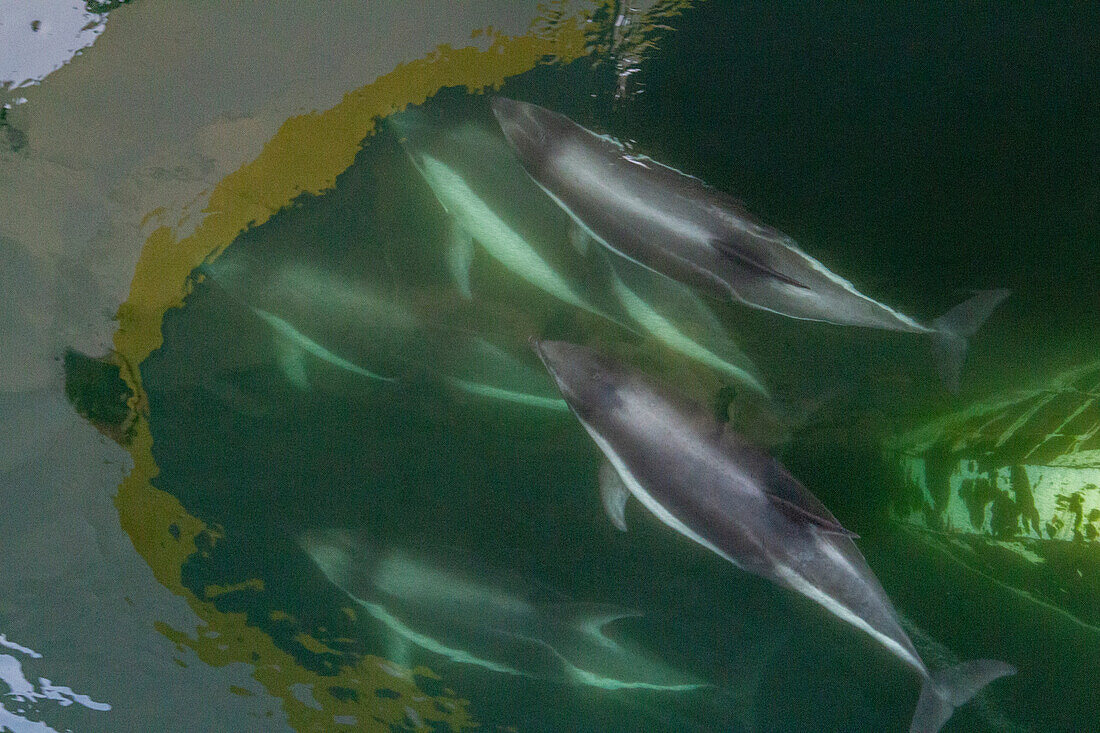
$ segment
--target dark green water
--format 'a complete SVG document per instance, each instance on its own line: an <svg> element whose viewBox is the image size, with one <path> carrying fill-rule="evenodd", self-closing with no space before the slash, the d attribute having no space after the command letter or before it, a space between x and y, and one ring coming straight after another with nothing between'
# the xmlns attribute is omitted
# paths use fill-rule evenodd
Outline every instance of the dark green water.
<svg viewBox="0 0 1100 733"><path fill-rule="evenodd" d="M532 335L600 344L710 400L728 380L538 290L477 250L469 302L458 295L446 264L449 217L405 154L393 127L383 124L328 192L306 196L239 236L163 325L164 345L141 365L158 474L153 483L221 534L182 568L182 583L203 599L207 588L261 579L263 591L209 597L223 613L241 613L303 667L328 675L367 655L395 656L394 631L370 615L343 612L352 602L303 551L300 538L313 530L343 529L364 541L364 557L392 548L446 557L523 578L560 603L610 604L642 613L610 624L608 633L706 686L690 691L615 689L497 672L405 642L400 664L429 667L441 679L415 678L428 695L452 689L487 731L906 731L920 685L914 674L865 635L810 602L731 566L631 505L624 535L603 514L597 488L598 450L571 414L471 395L439 376L455 359L451 346L482 336L514 355L548 397L555 392L525 343ZM923 338L795 321L734 304L707 302L771 387L776 405L760 405L735 384L734 421L770 440L785 465L851 529L930 667L981 657L1004 659L1020 669L955 714L945 731L1088 731L1100 728L1100 600L1095 583L1052 582L1037 603L1033 577L1002 566L979 573L892 519L890 505L903 489L881 443L940 415L1098 359L1100 339L1100 8L1083 4L752 4L707 0L673 18L618 100L614 65L602 55L543 65L506 81L499 94L545 105L733 195L865 293L923 321L943 313L974 290L1005 287L1014 292L975 339L958 396L939 385ZM333 329L309 319L294 325L340 356L395 381L372 380L307 354L302 384L280 366L280 338L256 312L255 281L288 269L371 290L388 306ZM449 87L428 99L421 112L433 120L493 126L485 97ZM1066 543L1064 567L1092 580L1100 570L1100 543ZM417 321L408 333L384 323L390 305ZM302 644L301 633L323 642L325 652ZM367 721L372 700L358 700Z"/></svg>

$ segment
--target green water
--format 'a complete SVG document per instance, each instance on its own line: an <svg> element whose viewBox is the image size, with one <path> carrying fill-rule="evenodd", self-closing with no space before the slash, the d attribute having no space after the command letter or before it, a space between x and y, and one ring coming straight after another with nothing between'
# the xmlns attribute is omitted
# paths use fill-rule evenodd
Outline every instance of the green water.
<svg viewBox="0 0 1100 733"><path fill-rule="evenodd" d="M364 730L389 689L370 696L343 686L348 668L376 656L419 671L411 679L428 696L463 699L480 729L507 731L906 731L920 686L915 674L868 637L810 602L740 570L679 535L633 503L624 535L603 514L597 486L600 452L573 415L556 405L557 393L526 343L532 335L599 345L712 404L733 396L727 419L765 445L850 528L930 668L979 657L1003 659L1020 669L957 712L944 731L1088 731L1100 728L1100 545L1092 538L1058 544L1046 565L1003 562L906 524L891 510L905 489L882 444L933 419L1095 361L1100 343L1100 46L1100 12L1090 6L752 4L707 0L668 18L621 91L614 50L597 45L574 62L548 62L506 79L498 94L546 106L731 194L865 293L926 322L980 289L1007 287L1014 292L974 340L958 396L939 385L925 338L791 320L736 304L705 301L775 397L770 404L736 381L540 289L474 245L470 300L462 297L447 267L451 220L403 149L397 127L381 123L328 190L299 195L197 272L183 306L166 311L161 346L139 365L157 474L150 482L208 527L179 571L182 586L223 614L240 614L298 666L334 680L333 688L312 691L318 707L350 701ZM449 608L403 618L429 620L413 642L354 600L386 604L370 574L378 557L397 551L436 557L530 588L554 615L576 604L604 604L638 613L608 624L606 635L698 689L658 690L579 683L536 644L511 653L503 636L496 658L531 671L519 676L451 656L423 640L487 650L492 631L448 618ZM518 205L505 221L559 244L543 254L591 303L612 303L597 257L575 254L554 204L523 205L530 181L493 182ZM451 86L431 95L416 112L437 125L468 123L496 134L486 95ZM303 549L303 535L336 528L355 538L352 556L363 564L341 589ZM96 379L74 355L81 382L69 373L73 407L97 423L118 410L118 371ZM261 315L275 304L310 345L303 351ZM429 574L425 584L446 600L448 576ZM552 644L550 625L529 633ZM593 26L609 34L608 18L596 14ZM413 714L393 729L419 729ZM109 714L88 724L111 730ZM533 399L497 399L502 390ZM491 385L479 393L458 383Z"/></svg>

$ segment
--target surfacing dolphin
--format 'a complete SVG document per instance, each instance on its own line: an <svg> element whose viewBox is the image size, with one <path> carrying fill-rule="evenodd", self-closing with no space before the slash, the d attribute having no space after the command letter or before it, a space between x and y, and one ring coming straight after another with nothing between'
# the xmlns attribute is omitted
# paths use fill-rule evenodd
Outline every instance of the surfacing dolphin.
<svg viewBox="0 0 1100 733"><path fill-rule="evenodd" d="M600 471L601 498L615 526L626 529L624 507L631 493L665 524L741 568L800 593L869 635L918 673L923 683L910 733L933 733L943 726L954 711L992 680L1016 672L1012 666L996 660L977 660L933 672L926 667L899 622L896 611L847 531L818 499L797 481L781 464L717 422L709 408L691 402L645 376L593 350L564 342L534 341L534 347L558 385L568 404L608 461Z"/></svg>
<svg viewBox="0 0 1100 733"><path fill-rule="evenodd" d="M619 619L640 615L633 611L608 605L565 602L560 595L519 574L490 567L460 552L428 553L421 547L414 551L367 543L342 530L316 530L305 533L298 542L328 579L394 635L401 645L415 646L460 664L472 665L494 673L541 678L607 689L642 689L662 691L690 691L708 686L672 669L628 643L608 636L608 627ZM408 651L398 648L390 652L396 662L409 666Z"/></svg>
<svg viewBox="0 0 1100 733"><path fill-rule="evenodd" d="M633 154L617 141L589 131L562 115L532 104L498 97L491 103L501 127L527 173L595 239L611 249L659 273L717 296L793 318L930 335L934 340L938 368L948 389L956 390L969 339L1009 293L1005 290L982 291L927 326L861 293L850 283L801 250L790 237L756 220L738 202L697 179L644 156Z"/></svg>

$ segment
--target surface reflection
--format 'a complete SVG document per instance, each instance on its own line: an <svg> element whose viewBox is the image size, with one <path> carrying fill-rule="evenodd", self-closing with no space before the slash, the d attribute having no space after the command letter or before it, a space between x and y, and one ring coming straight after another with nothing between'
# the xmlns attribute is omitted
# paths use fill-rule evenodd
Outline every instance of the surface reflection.
<svg viewBox="0 0 1100 733"><path fill-rule="evenodd" d="M56 716L56 707L64 708L75 704L90 710L103 712L111 710L111 704L95 701L86 695L75 692L67 686L55 684L45 677L38 677L36 684L30 681L23 666L44 668L47 663L27 661L44 659L42 654L7 639L5 634L0 634L0 646L13 651L18 655L0 653L0 681L9 689L0 696L0 725L17 733L31 733L57 730L45 722ZM45 705L43 701L54 701L56 706Z"/></svg>

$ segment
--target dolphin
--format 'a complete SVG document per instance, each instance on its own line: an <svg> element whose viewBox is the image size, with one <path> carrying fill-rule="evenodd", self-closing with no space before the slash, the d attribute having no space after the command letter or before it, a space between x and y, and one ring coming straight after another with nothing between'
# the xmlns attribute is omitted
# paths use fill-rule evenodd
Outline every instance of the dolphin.
<svg viewBox="0 0 1100 733"><path fill-rule="evenodd" d="M697 179L645 156L632 153L617 140L588 131L565 116L532 104L496 97L491 104L501 128L527 173L592 237L605 246L657 272L722 299L733 299L749 306L798 319L930 335L933 339L938 369L948 389L956 391L969 339L1007 295L1007 290L981 291L928 326L859 292L855 287L799 248L790 237L754 218L738 201Z"/></svg>
<svg viewBox="0 0 1100 733"><path fill-rule="evenodd" d="M422 368L458 390L477 397L555 411L567 411L565 403L553 393L542 372L536 372L500 347L478 335L449 331L445 325L425 323L396 297L384 295L366 284L350 281L318 268L297 265L280 268L263 291L263 296L297 315L299 320L317 329L319 320L330 337L349 343L363 353L401 354L397 361L417 361ZM374 379L393 381L392 377L377 374L335 354L301 334L290 324L269 313L252 308L286 338L290 345L347 371ZM293 357L283 362L293 366Z"/></svg>
<svg viewBox="0 0 1100 733"><path fill-rule="evenodd" d="M201 267L200 272L228 296L266 323L273 332L276 361L287 380L302 390L311 388L306 359L311 357L329 366L373 381L392 382L412 364L446 385L476 397L559 412L568 410L537 363L530 366L479 335L450 330L439 324L430 325L403 299L366 280L348 277L320 266L297 260L268 262L231 249L216 260Z"/></svg>
<svg viewBox="0 0 1100 733"><path fill-rule="evenodd" d="M201 265L197 273L221 292L263 321L273 332L276 361L287 379L302 390L310 388L306 359L311 357L334 368L376 381L393 382L396 373L417 350L416 338L421 322L410 304L378 283L365 278L344 275L303 258L276 257L264 252L259 256L231 247L215 260Z"/></svg>
<svg viewBox="0 0 1100 733"><path fill-rule="evenodd" d="M252 312L266 322L284 339L279 345L278 361L288 379L300 389L307 389L309 385L303 358L303 354L309 354L328 364L357 375L380 381L393 382L394 378L381 375L370 371L334 353L301 332L292 325L278 316L258 308L251 308Z"/></svg>
<svg viewBox="0 0 1100 733"><path fill-rule="evenodd" d="M686 399L648 377L592 349L568 343L536 340L532 343L574 413L607 460L600 477L602 501L612 522L620 529L626 529L624 508L631 494L665 524L740 568L801 594L867 634L919 674L923 684L910 729L911 733L936 733L955 711L991 681L1016 671L1011 665L995 660L976 660L933 672L927 668L902 627L891 602L854 543L852 533L843 527L824 505L793 477L781 464L717 422L710 408Z"/></svg>
<svg viewBox="0 0 1100 733"><path fill-rule="evenodd" d="M562 219L560 211L541 205L541 195L517 163L506 143L473 121L443 126L434 125L426 114L407 111L391 117L389 123L397 133L409 158L452 221L446 261L460 292L467 298L472 297L470 278L475 243L512 273L561 301L617 323L617 319L590 301L579 281L568 273L570 260L577 264L570 248L564 246L553 234L568 231L569 218ZM526 205L534 201L534 211Z"/></svg>
<svg viewBox="0 0 1100 733"><path fill-rule="evenodd" d="M401 646L415 646L454 662L505 675L540 678L610 690L633 689L679 692L709 687L653 659L632 644L608 635L608 629L615 621L640 614L610 605L568 602L563 596L517 573L492 568L460 552L430 553L420 547L415 551L364 542L345 530L309 530L298 541L325 576L369 615L389 630ZM392 653L396 662L409 666L408 648L396 648Z"/></svg>

